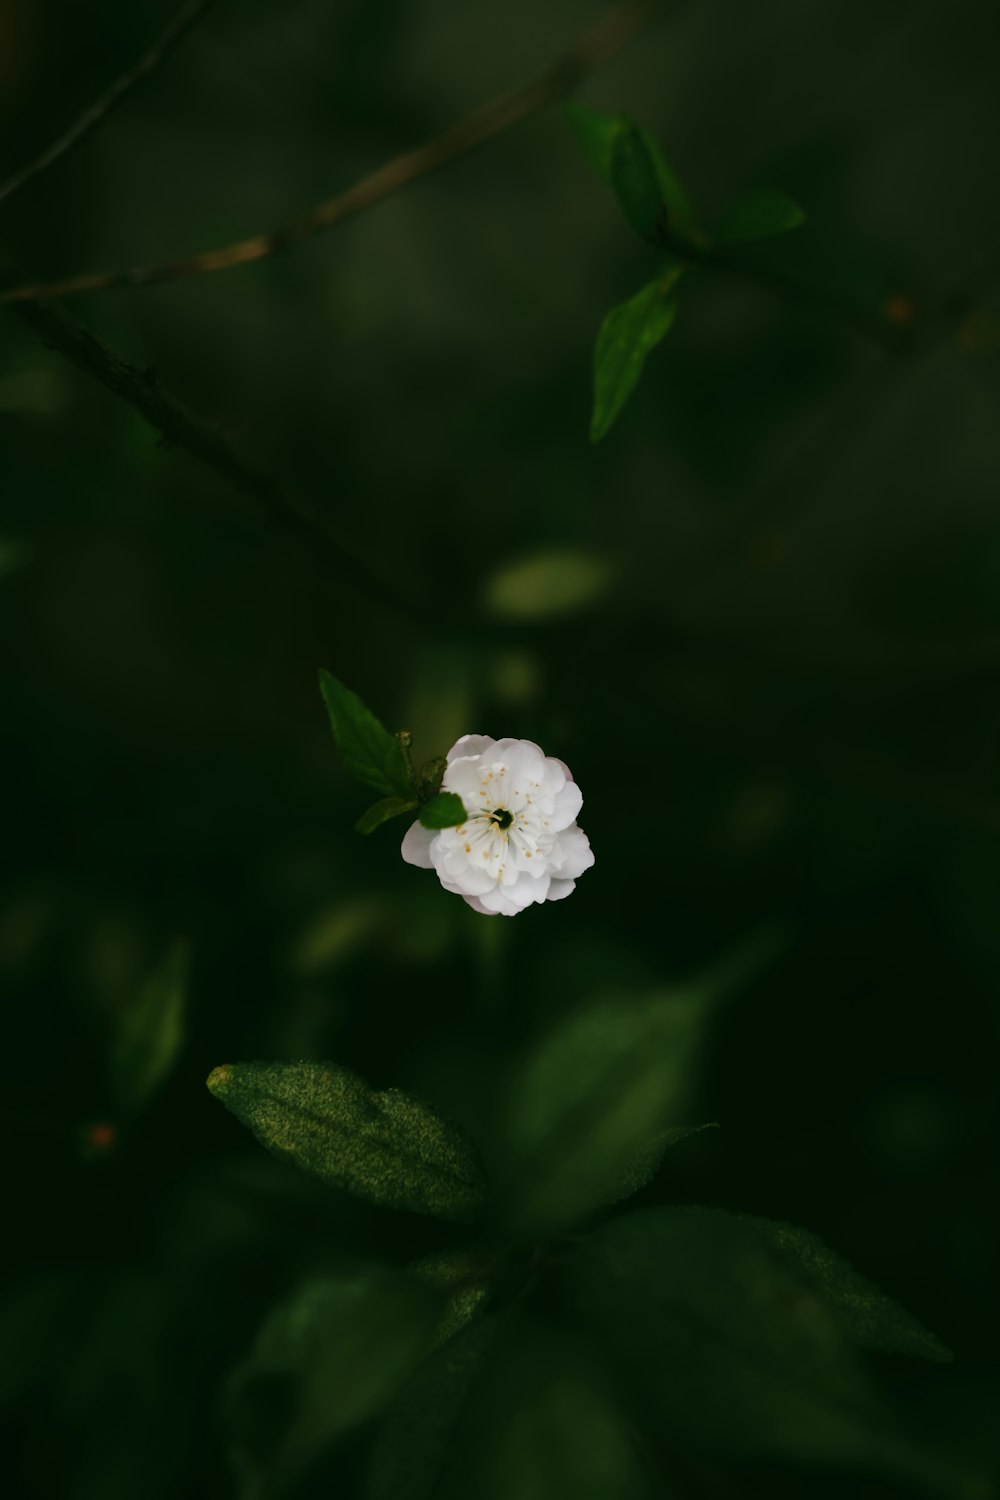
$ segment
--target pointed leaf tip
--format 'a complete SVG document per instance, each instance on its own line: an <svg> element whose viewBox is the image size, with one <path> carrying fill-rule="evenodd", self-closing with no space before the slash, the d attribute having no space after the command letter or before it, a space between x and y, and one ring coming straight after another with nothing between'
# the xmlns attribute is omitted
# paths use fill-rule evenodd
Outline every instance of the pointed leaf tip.
<svg viewBox="0 0 1000 1500"><path fill-rule="evenodd" d="M206 1086L213 1095L221 1096L232 1074L232 1065L221 1065L214 1068L206 1080Z"/></svg>

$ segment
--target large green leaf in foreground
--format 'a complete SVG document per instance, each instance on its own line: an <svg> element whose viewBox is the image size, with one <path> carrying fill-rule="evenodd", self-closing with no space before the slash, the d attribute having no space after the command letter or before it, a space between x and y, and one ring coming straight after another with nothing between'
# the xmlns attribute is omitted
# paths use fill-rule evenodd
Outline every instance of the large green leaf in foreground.
<svg viewBox="0 0 1000 1500"><path fill-rule="evenodd" d="M377 1091L350 1070L330 1063L236 1063L214 1069L207 1086L257 1137L269 1150L329 1183L378 1205L429 1214L461 1223L475 1218L485 1199L485 1187L479 1153L465 1134L426 1105L396 1090Z"/></svg>

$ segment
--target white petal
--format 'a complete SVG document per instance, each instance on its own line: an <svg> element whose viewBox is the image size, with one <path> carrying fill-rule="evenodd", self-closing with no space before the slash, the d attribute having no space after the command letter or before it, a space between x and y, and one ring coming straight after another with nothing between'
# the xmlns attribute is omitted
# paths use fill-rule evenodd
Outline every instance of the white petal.
<svg viewBox="0 0 1000 1500"><path fill-rule="evenodd" d="M575 880L596 862L586 834L575 824L558 834L555 848L551 857L551 867L558 879Z"/></svg>
<svg viewBox="0 0 1000 1500"><path fill-rule="evenodd" d="M495 887L493 891L480 898L483 909L491 914L512 915L518 914L522 909L511 900L509 894L500 887Z"/></svg>
<svg viewBox="0 0 1000 1500"><path fill-rule="evenodd" d="M551 828L556 831L567 829L576 819L582 807L583 799L578 784L574 782L567 782L556 795L550 819Z"/></svg>
<svg viewBox="0 0 1000 1500"><path fill-rule="evenodd" d="M450 762L458 757L469 757L478 756L495 744L494 740L488 736L472 734L468 734L459 738L447 753L447 761Z"/></svg>
<svg viewBox="0 0 1000 1500"><path fill-rule="evenodd" d="M436 835L432 830L425 829L418 821L411 825L402 841L401 850L403 859L412 865L429 869L434 868L430 851Z"/></svg>
<svg viewBox="0 0 1000 1500"><path fill-rule="evenodd" d="M550 902L563 899L571 893L575 888L575 880L570 880L552 879L549 889L547 898Z"/></svg>
<svg viewBox="0 0 1000 1500"><path fill-rule="evenodd" d="M466 904L479 913L489 916L495 915L500 913L486 909L479 897L465 895L463 899L465 900Z"/></svg>

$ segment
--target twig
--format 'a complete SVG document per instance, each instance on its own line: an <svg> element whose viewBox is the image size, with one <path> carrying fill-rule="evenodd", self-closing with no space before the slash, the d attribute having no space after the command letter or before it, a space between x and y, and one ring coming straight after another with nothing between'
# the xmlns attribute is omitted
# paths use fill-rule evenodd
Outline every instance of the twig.
<svg viewBox="0 0 1000 1500"><path fill-rule="evenodd" d="M248 238L226 247L181 259L120 271L75 275L49 283L23 285L0 293L0 304L26 302L188 278L266 259L365 211L416 180L465 155L523 121L570 92L586 74L610 60L643 30L661 8L663 0L623 0L536 79L506 92L469 113L423 145L395 157L342 192L281 229Z"/></svg>
<svg viewBox="0 0 1000 1500"><path fill-rule="evenodd" d="M100 341L62 308L48 304L25 304L20 310L21 317L47 347L59 353L130 406L169 443L188 452L256 502L272 518L330 559L345 581L384 606L434 628L434 610L419 601L403 597L385 583L350 547L333 536L326 520L272 476L243 455L221 430L201 419L163 388L153 371L141 371Z"/></svg>
<svg viewBox="0 0 1000 1500"><path fill-rule="evenodd" d="M180 7L150 47L135 65L119 77L98 100L84 110L66 132L52 143L36 158L14 174L0 189L0 205L28 182L45 172L107 118L133 88L156 70L207 9L213 0L187 0Z"/></svg>

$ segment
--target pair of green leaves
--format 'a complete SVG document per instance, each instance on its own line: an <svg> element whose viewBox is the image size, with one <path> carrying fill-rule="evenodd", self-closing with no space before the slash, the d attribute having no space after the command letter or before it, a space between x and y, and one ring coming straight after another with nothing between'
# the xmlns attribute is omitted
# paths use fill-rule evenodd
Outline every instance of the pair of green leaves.
<svg viewBox="0 0 1000 1500"><path fill-rule="evenodd" d="M384 796L367 809L355 825L358 832L369 834L392 818L416 812L423 827L438 830L463 823L466 809L454 793L438 791L445 763L439 757L415 769L410 756L411 735L406 730L390 734L361 698L326 670L320 672L320 685L335 740L346 769L365 784Z"/></svg>
<svg viewBox="0 0 1000 1500"><path fill-rule="evenodd" d="M579 106L568 107L567 118L589 163L613 190L627 224L643 239L666 253L664 270L630 299L610 310L599 332L594 353L594 393L590 437L595 443L607 434L640 379L646 358L668 333L676 317L676 289L684 270L692 263L710 264L720 249L786 232L805 222L801 209L784 194L770 190L756 191L737 201L721 218L711 238L701 228L693 201L654 138L625 115L611 115Z"/></svg>

